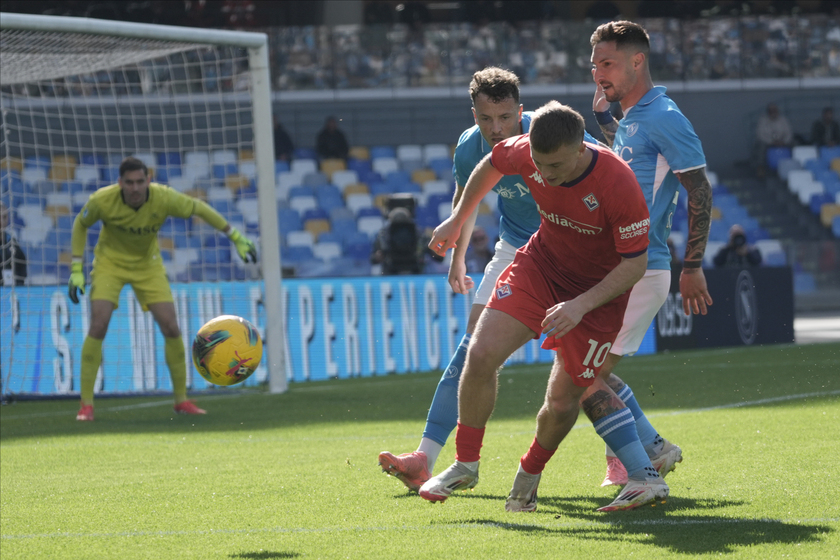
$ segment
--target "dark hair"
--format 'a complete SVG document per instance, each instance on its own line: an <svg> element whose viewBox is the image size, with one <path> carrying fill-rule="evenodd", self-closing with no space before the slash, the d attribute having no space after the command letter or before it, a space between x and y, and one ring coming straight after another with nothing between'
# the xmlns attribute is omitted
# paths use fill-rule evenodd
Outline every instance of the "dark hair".
<svg viewBox="0 0 840 560"><path fill-rule="evenodd" d="M474 103L479 94L485 94L492 103L499 103L511 97L518 104L520 99L519 94L519 78L512 72L496 67L488 67L474 73L469 88L471 97Z"/></svg>
<svg viewBox="0 0 840 560"><path fill-rule="evenodd" d="M529 134L531 147L536 152L546 154L554 152L563 146L578 145L583 142L585 128L583 117L576 111L570 107L562 104L557 101L550 101L535 111L531 122Z"/></svg>
<svg viewBox="0 0 840 560"><path fill-rule="evenodd" d="M606 23L601 25L595 30L590 39L591 46L594 47L601 42L615 42L617 49L622 50L632 48L642 52L647 56L650 52L650 39L648 34L642 26L636 23L628 21L616 21Z"/></svg>
<svg viewBox="0 0 840 560"><path fill-rule="evenodd" d="M148 175L148 168L144 162L134 157L129 156L123 159L119 167L119 175L121 179L125 173L138 170L142 170L147 177Z"/></svg>

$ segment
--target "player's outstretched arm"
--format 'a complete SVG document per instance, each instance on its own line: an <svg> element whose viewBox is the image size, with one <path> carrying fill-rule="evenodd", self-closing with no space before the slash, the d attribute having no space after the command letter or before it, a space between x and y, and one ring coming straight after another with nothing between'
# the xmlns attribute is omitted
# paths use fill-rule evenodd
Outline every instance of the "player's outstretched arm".
<svg viewBox="0 0 840 560"><path fill-rule="evenodd" d="M218 230L226 234L235 247L238 254L244 262L257 262L257 253L255 244L225 220L223 216L205 202L173 191L174 195L174 204L173 209L174 215L180 215L179 205L189 208L188 213L198 216L207 223Z"/></svg>
<svg viewBox="0 0 840 560"><path fill-rule="evenodd" d="M87 229L82 223L79 215L75 218L71 238L71 251L72 257L71 268L71 272L68 283L68 296L74 304L79 304L78 291L85 295L85 277L83 269L83 257L85 248L87 233Z"/></svg>
<svg viewBox="0 0 840 560"><path fill-rule="evenodd" d="M483 198L504 175L496 170L490 162L491 155L489 154L480 161L472 172L465 186L463 194L458 201L452 215L435 229L428 246L434 252L439 255L445 255L447 250L456 246L463 227L468 218L476 211Z"/></svg>
<svg viewBox="0 0 840 560"><path fill-rule="evenodd" d="M688 235L682 272L680 278L680 289L683 300L684 314L707 314L707 306L712 305L713 301L708 291L705 275L701 266L709 235L712 204L712 189L704 168L675 174L688 193Z"/></svg>
<svg viewBox="0 0 840 560"><path fill-rule="evenodd" d="M466 259L466 255L478 212L477 207L468 218L463 225L451 258L448 276L448 281L454 293L467 294L474 285L473 281L467 274ZM456 190L453 199L453 211L457 206L464 191L464 187L456 184Z"/></svg>

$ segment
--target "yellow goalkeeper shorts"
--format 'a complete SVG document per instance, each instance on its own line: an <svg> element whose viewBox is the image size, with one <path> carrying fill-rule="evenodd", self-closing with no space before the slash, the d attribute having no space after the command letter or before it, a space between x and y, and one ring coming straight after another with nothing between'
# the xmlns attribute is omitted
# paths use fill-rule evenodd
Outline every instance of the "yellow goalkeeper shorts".
<svg viewBox="0 0 840 560"><path fill-rule="evenodd" d="M174 301L164 266L160 261L140 267L120 267L101 259L95 259L91 273L90 300L104 300L112 302L116 309L119 305L119 297L124 285L130 284L143 311L148 311L148 305L157 303Z"/></svg>

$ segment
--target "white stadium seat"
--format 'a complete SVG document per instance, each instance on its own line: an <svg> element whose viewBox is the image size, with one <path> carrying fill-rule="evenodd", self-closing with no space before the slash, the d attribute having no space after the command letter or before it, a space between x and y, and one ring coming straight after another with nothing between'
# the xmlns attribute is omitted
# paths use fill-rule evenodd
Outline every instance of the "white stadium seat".
<svg viewBox="0 0 840 560"><path fill-rule="evenodd" d="M357 222L357 227L358 231L365 233L372 239L382 228L384 224L384 218L377 216L364 216L366 217L359 218Z"/></svg>
<svg viewBox="0 0 840 560"><path fill-rule="evenodd" d="M806 161L819 158L818 152L816 146L794 146L792 150L792 158L800 163L804 165Z"/></svg>
<svg viewBox="0 0 840 560"><path fill-rule="evenodd" d="M313 248L314 244L314 240L312 235L309 231L300 230L289 232L286 237L286 242L287 246L304 246Z"/></svg>
<svg viewBox="0 0 840 560"><path fill-rule="evenodd" d="M236 153L232 150L216 150L211 153L211 160L213 164L224 164L237 163L237 157Z"/></svg>
<svg viewBox="0 0 840 560"><path fill-rule="evenodd" d="M300 173L302 176L308 173L317 172L318 170L318 165L316 160L312 159L296 159L291 162L290 171L296 173Z"/></svg>
<svg viewBox="0 0 840 560"><path fill-rule="evenodd" d="M436 159L451 159L450 148L445 144L429 144L424 146L423 151L423 162L428 165L429 162Z"/></svg>
<svg viewBox="0 0 840 560"><path fill-rule="evenodd" d="M335 242L319 242L314 244L313 249L313 253L315 257L325 261L329 261L333 259L341 257L342 251L341 246Z"/></svg>
<svg viewBox="0 0 840 560"><path fill-rule="evenodd" d="M399 170L398 160L396 158L383 157L379 158L372 159L372 170L378 173L384 177L390 172Z"/></svg>

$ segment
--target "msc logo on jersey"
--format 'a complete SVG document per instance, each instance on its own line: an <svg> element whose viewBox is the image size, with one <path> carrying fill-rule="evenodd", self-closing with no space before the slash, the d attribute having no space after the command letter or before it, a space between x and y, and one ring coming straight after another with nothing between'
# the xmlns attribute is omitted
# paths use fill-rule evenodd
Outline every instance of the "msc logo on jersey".
<svg viewBox="0 0 840 560"><path fill-rule="evenodd" d="M591 193L582 199L586 205L589 211L593 211L600 206L597 198Z"/></svg>
<svg viewBox="0 0 840 560"><path fill-rule="evenodd" d="M496 289L496 295L497 299L502 299L508 296L512 295L512 290L508 284L504 284Z"/></svg>
<svg viewBox="0 0 840 560"><path fill-rule="evenodd" d="M500 186L498 190L498 194L503 198L509 199L513 199L517 194L516 190L505 186Z"/></svg>
<svg viewBox="0 0 840 560"><path fill-rule="evenodd" d="M627 133L627 137L631 137L635 135L639 128L639 124L637 123L633 123L628 126Z"/></svg>

